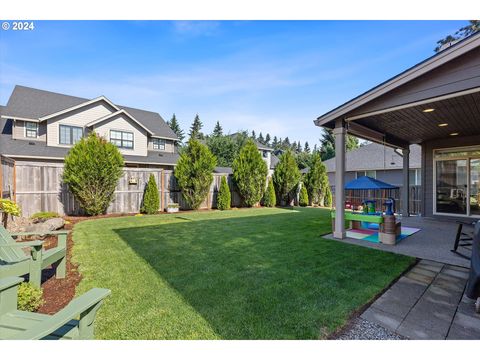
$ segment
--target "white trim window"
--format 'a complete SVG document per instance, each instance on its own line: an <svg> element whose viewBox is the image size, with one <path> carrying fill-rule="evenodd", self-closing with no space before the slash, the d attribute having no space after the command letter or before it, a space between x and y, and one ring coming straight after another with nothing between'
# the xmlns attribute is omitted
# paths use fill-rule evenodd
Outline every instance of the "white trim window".
<svg viewBox="0 0 480 360"><path fill-rule="evenodd" d="M417 186L421 185L421 169L410 169L409 172L409 185L412 186Z"/></svg>
<svg viewBox="0 0 480 360"><path fill-rule="evenodd" d="M133 132L116 130L110 130L110 142L118 147L118 148L132 150L134 149L134 137Z"/></svg>
<svg viewBox="0 0 480 360"><path fill-rule="evenodd" d="M32 122L25 122L25 137L28 138L37 138L38 136L38 123Z"/></svg>
<svg viewBox="0 0 480 360"><path fill-rule="evenodd" d="M165 139L152 138L153 149L156 150L165 150L166 144L166 143Z"/></svg>
<svg viewBox="0 0 480 360"><path fill-rule="evenodd" d="M356 171L356 178L359 178L363 176L367 176L376 179L376 170L367 170L363 171Z"/></svg>
<svg viewBox="0 0 480 360"><path fill-rule="evenodd" d="M79 141L82 138L83 134L83 128L81 127L60 124L59 127L59 144L66 145L72 145Z"/></svg>

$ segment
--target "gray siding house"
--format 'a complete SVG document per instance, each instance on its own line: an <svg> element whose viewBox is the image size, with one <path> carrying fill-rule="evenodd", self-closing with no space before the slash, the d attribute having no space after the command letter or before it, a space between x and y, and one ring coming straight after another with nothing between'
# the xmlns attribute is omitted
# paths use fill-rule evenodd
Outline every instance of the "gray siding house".
<svg viewBox="0 0 480 360"><path fill-rule="evenodd" d="M345 181L348 182L362 176L369 176L396 186L403 187L403 176L402 172L403 160L401 154L390 147L375 143L370 143L351 151L345 153L346 158ZM411 145L410 149L409 180L410 186L421 186L421 147L417 145ZM326 167L330 185L333 185L335 181L335 157L324 161Z"/></svg>

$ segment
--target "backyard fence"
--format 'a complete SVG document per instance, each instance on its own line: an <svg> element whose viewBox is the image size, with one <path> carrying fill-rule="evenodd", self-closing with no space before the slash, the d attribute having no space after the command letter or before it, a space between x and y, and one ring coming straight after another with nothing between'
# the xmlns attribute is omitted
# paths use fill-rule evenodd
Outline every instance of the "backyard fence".
<svg viewBox="0 0 480 360"><path fill-rule="evenodd" d="M23 216L29 216L40 211L52 211L60 214L77 215L82 214L80 206L66 185L62 183L63 163L58 163L17 161L13 164L16 171L9 179L10 189L16 184L15 194L17 203L21 206ZM159 168L139 168L125 167L114 194L114 198L106 213L136 213L140 211L145 187L151 174L153 174L156 180L160 199L160 209L164 210L170 203L178 203L182 209L188 209L188 206L183 198L172 170L166 170ZM222 176L226 176L231 190L232 200L232 206L241 206L241 198L234 188L231 177L227 174L215 173L209 192L201 207L205 209L216 208L217 194Z"/></svg>
<svg viewBox="0 0 480 360"><path fill-rule="evenodd" d="M1 189L0 198L5 198L15 200L15 175L16 169L14 160L0 155L0 181Z"/></svg>
<svg viewBox="0 0 480 360"><path fill-rule="evenodd" d="M395 189L375 190L345 190L345 199L351 203L354 207L358 207L366 199L375 201L376 208L377 212L383 209L383 204L387 198L393 198L395 201L396 211L400 211L402 204L401 196L403 187ZM409 204L410 214L415 215L420 215L422 211L421 204L421 185L409 186ZM333 185L332 190L333 198L335 195L335 188Z"/></svg>

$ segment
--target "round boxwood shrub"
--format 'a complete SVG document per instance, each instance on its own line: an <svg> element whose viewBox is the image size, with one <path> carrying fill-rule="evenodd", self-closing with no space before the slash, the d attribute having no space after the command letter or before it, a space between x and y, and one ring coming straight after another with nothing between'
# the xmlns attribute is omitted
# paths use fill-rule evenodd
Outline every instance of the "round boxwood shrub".
<svg viewBox="0 0 480 360"><path fill-rule="evenodd" d="M226 210L230 209L231 199L231 195L229 187L227 182L226 177L222 177L220 186L217 199L217 208L220 210Z"/></svg>
<svg viewBox="0 0 480 360"><path fill-rule="evenodd" d="M303 207L308 206L309 203L308 194L307 190L305 186L302 186L300 190L299 199L299 205Z"/></svg>
<svg viewBox="0 0 480 360"><path fill-rule="evenodd" d="M264 196L264 200L263 202L264 206L269 207L274 207L276 204L276 199L275 190L273 185L273 181L271 178L268 182L268 185Z"/></svg>
<svg viewBox="0 0 480 360"><path fill-rule="evenodd" d="M158 189L154 175L151 173L149 179L145 188L142 204L140 211L141 213L150 214L155 214L158 212L160 204Z"/></svg>

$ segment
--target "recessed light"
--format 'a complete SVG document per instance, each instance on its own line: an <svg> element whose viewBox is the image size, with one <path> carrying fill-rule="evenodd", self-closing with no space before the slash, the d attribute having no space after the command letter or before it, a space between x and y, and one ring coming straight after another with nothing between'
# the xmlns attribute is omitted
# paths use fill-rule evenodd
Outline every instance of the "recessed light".
<svg viewBox="0 0 480 360"><path fill-rule="evenodd" d="M450 136L456 136L460 134L457 132L453 132L455 133L450 133Z"/></svg>
<svg viewBox="0 0 480 360"><path fill-rule="evenodd" d="M436 110L432 108L428 108L423 110L422 111L422 112L427 113L435 111Z"/></svg>
<svg viewBox="0 0 480 360"><path fill-rule="evenodd" d="M438 124L439 127L443 127L448 126L448 123L442 123Z"/></svg>

